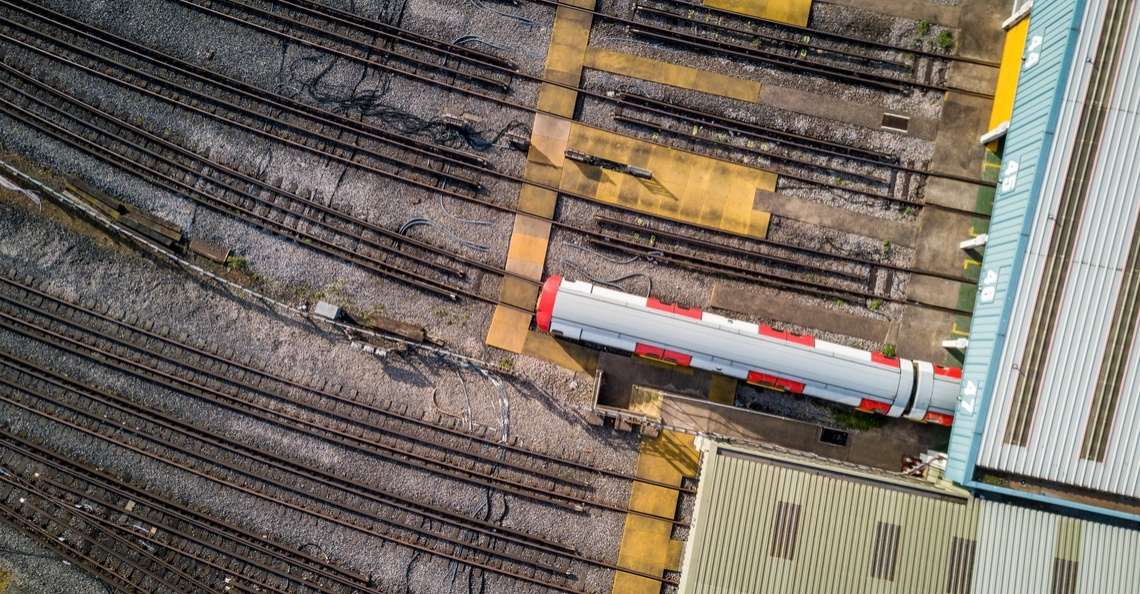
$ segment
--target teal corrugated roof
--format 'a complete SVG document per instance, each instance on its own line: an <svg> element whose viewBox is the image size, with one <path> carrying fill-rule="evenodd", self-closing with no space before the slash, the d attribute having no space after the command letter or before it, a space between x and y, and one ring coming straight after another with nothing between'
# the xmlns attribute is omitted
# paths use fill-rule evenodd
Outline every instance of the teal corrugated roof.
<svg viewBox="0 0 1140 594"><path fill-rule="evenodd" d="M946 477L963 484L971 479L987 408L1002 349L1029 235L1029 227L1040 196L1063 95L1068 81L1073 52L1086 0L1036 0L1032 9L1020 76L990 225L964 366L961 393L952 430Z"/></svg>

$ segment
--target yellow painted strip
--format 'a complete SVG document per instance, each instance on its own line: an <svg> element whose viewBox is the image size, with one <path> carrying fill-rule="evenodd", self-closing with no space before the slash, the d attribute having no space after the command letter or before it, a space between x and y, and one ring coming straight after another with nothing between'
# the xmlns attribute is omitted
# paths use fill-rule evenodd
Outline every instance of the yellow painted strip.
<svg viewBox="0 0 1140 594"><path fill-rule="evenodd" d="M810 14L811 0L704 0L703 4L710 7L755 17L802 26L807 26Z"/></svg>
<svg viewBox="0 0 1140 594"><path fill-rule="evenodd" d="M566 146L592 155L622 163L637 164L653 171L653 179L646 180L566 160L559 185L561 190L590 196L604 202L630 207L645 213L761 237L766 237L769 213L752 209L757 189L774 190L777 176L773 173L654 144L573 122Z"/></svg>
<svg viewBox="0 0 1140 594"><path fill-rule="evenodd" d="M488 345L515 353L521 353L528 333L532 315L498 305L495 310L486 341Z"/></svg>
<svg viewBox="0 0 1140 594"><path fill-rule="evenodd" d="M584 60L585 66L611 73L731 98L755 103L759 99L760 83L636 56L588 46Z"/></svg>
<svg viewBox="0 0 1140 594"><path fill-rule="evenodd" d="M1020 71L1030 18L1023 19L1006 33L1005 44L998 79L989 127L991 131L1003 122L1009 121L1012 114L1014 97Z"/></svg>

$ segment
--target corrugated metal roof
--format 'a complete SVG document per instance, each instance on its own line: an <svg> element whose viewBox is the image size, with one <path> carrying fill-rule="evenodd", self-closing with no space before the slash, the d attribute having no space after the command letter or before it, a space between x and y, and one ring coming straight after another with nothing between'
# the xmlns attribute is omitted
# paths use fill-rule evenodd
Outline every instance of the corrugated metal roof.
<svg viewBox="0 0 1140 594"><path fill-rule="evenodd" d="M946 593L952 567L956 570L959 587L953 592L965 592L972 566L977 515L976 501L915 479L849 473L836 467L753 453L711 442L702 443L704 457L695 522L689 541L680 592L684 594L743 592L791 594L795 593L892 591Z"/></svg>
<svg viewBox="0 0 1140 594"><path fill-rule="evenodd" d="M1026 280L1015 292L1005 349L1000 357L977 459L978 466L1140 498L1140 465L1135 464L1140 438L1136 421L1140 400L1137 384L1137 342L1123 345L1131 365L1124 377L1122 397L1109 419L1102 461L1086 455L1090 413L1108 343L1117 342L1113 331L1124 270L1140 208L1140 151L1136 140L1140 133L1140 11L1127 17L1127 34L1103 132L1075 242L1052 337L1044 361L1040 388L1024 445L1008 442L1011 402L1017 383L1024 380L1018 368L1029 340L1043 331L1030 323L1037 304L1041 276L1050 254L1050 242L1074 134L1086 102L1082 88L1095 61L1105 1L1089 2L1090 15L1077 44L1074 61L1081 65L1069 86L1055 145L1065 150L1054 150L1032 228L1022 275Z"/></svg>
<svg viewBox="0 0 1140 594"><path fill-rule="evenodd" d="M923 480L846 467L837 463L771 451L755 451L706 440L701 443L702 467L693 524L685 551L679 594L795 593L864 594L868 592L918 594L1140 594L1140 532L1056 514L966 496L963 491L938 487Z"/></svg>
<svg viewBox="0 0 1140 594"><path fill-rule="evenodd" d="M1037 0L1032 9L1028 38L1009 131L1006 138L1003 165L990 224L979 286L971 323L970 343L964 363L961 399L958 404L950 444L947 477L964 484L971 479L978 445L984 428L989 399L999 369L998 358L1002 351L1013 304L1013 292L1018 287L1027 243L1047 172L1057 172L1056 160L1067 162L1066 151L1053 151L1053 139L1066 90L1073 86L1068 84L1073 52L1085 6L1085 0Z"/></svg>
<svg viewBox="0 0 1140 594"><path fill-rule="evenodd" d="M1071 592L1075 594L1140 594L1140 532L989 501L981 501L978 528L978 553L974 578L974 593L1028 594Z"/></svg>

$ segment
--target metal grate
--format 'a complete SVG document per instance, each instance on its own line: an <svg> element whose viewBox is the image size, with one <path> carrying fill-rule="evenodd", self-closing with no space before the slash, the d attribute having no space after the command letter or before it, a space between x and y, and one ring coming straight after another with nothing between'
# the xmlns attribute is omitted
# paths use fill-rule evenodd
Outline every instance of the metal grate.
<svg viewBox="0 0 1140 594"><path fill-rule="evenodd" d="M1054 558L1052 578L1049 594L1076 594L1078 562L1059 558Z"/></svg>
<svg viewBox="0 0 1140 594"><path fill-rule="evenodd" d="M881 127L887 129L895 130L907 133L909 124L909 117L886 113L884 113L882 118Z"/></svg>
<svg viewBox="0 0 1140 594"><path fill-rule="evenodd" d="M801 509L801 505L778 500L775 511L769 549L769 556L793 560L795 551L796 540L798 533L799 517Z"/></svg>
<svg viewBox="0 0 1140 594"><path fill-rule="evenodd" d="M952 537L947 570L947 578L945 590L945 594L969 594L971 590L976 548L976 541L958 537Z"/></svg>
<svg viewBox="0 0 1140 594"><path fill-rule="evenodd" d="M874 546L872 554L870 576L873 578L894 581L896 562L901 530L901 526L882 522L877 522Z"/></svg>

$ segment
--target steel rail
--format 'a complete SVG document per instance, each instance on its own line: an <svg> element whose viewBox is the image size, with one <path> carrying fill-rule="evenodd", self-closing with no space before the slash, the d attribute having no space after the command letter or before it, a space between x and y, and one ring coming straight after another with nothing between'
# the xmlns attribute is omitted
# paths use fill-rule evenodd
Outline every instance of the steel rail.
<svg viewBox="0 0 1140 594"><path fill-rule="evenodd" d="M498 301L457 287L442 284L415 273L391 265L358 252L348 250L325 239L299 229L290 228L250 209L210 194L198 188L110 150L54 122L27 110L5 99L0 100L9 116L115 166L128 168L148 181L161 180L158 184L223 214L232 216L235 209L243 220L269 231L298 238L306 246L350 262L382 275L455 300L460 295L494 304ZM303 217L300 213L272 204L250 193L206 177L201 173L175 161L170 161L148 149L114 135L38 98L16 89L6 82L0 82L4 86L93 131L159 161L166 161L175 168L197 178L208 179L210 183L249 200L329 229L335 233L344 233L319 220ZM288 193L228 168L218 165L95 108L81 104L86 110L152 143L191 159L207 164L210 168L303 203L306 199ZM76 105L76 101L52 90L57 99ZM0 71L16 72L0 62ZM401 240L413 245L415 240L406 238ZM362 239L353 235L354 242ZM147 175L140 174L139 170L145 171ZM346 215L335 214L342 219Z"/></svg>
<svg viewBox="0 0 1140 594"><path fill-rule="evenodd" d="M183 378L177 374L139 364L131 359L73 339L67 335L24 320L13 314L0 310L0 326L34 337L11 324L18 324L51 337L124 363L139 373L118 366L124 370L182 393L190 389L213 395L208 397L195 391L193 395L224 407L248 414L254 414L269 422L314 435L323 432L368 445L368 452L393 462L485 486L493 486L496 481L515 489L528 489L539 492L542 488L487 473L465 468L396 446L377 442L367 442L348 431L329 427L284 413L269 406L242 400L223 391ZM174 367L186 368L201 376L234 385L247 391L260 392L263 396L334 419L338 422L363 427L379 433L392 433L391 431L341 413L302 403L243 382L211 373L208 369L186 363L103 332L66 319L40 308L20 303L6 295L0 295L0 299L52 322L91 334L108 343L131 349ZM550 500L544 496L535 500L581 512L580 506ZM484 462L493 467L513 467L508 463L493 459ZM486 456L452 449L455 454L478 459ZM424 438L402 437L411 441L424 442ZM97 361L101 359L72 351ZM344 440L332 440L344 446ZM573 484L571 478L560 481ZM527 472L524 466L516 471ZM530 469L530 474L542 474Z"/></svg>
<svg viewBox="0 0 1140 594"><path fill-rule="evenodd" d="M641 12L664 18L670 18L689 23L693 25L744 35L754 38L805 49L834 54L845 57L867 61L880 62L893 66L908 68L912 66L903 61L873 56L844 50L795 39L790 39L726 25L718 22L704 21L657 8L634 3L633 12ZM738 16L747 17L742 14Z"/></svg>
<svg viewBox="0 0 1140 594"><path fill-rule="evenodd" d="M591 239L590 243L598 247L607 247L627 254L640 256L649 259L663 260L684 268L688 268L714 274L729 276L742 280L757 281L758 277L771 276L751 269L726 264L690 254L660 253L664 250L640 246L632 247L626 244L633 242L612 243ZM775 280L764 278L759 281L778 288L807 292L817 296L847 301L855 298L882 301L926 308L958 315L971 316L972 312L931 304L916 300L879 295L871 292L833 287L816 282L777 276Z"/></svg>
<svg viewBox="0 0 1140 594"><path fill-rule="evenodd" d="M335 32L325 27L315 26L297 19L271 12L240 0L203 0L202 5L186 0L174 0L199 10L229 14L223 7L220 11L213 11L214 5L222 4L238 9L263 20L268 25L272 19L286 23L296 29L307 30L314 33L346 42L350 45L365 46L371 45ZM469 73L447 66L446 62L442 64L427 62L392 49L388 48L380 50L385 56L408 62L414 67L420 67L449 74L456 79L463 78L471 82L496 88L503 92L510 90L510 83L475 74ZM283 5L300 14L324 19L332 23L338 23L350 30L358 30L360 26L355 26L341 18L324 15L313 9L284 1L273 1L270 5ZM413 43L402 39L402 43Z"/></svg>
<svg viewBox="0 0 1140 594"><path fill-rule="evenodd" d="M718 121L729 121L738 127L740 132L746 132L759 139L776 142L805 150L810 150L842 158L852 158L856 155L861 155L860 159L884 165L897 162L898 158L888 154L802 135L714 114L632 93L620 93L615 97L620 110L626 106L664 116L676 117L678 111L690 119L697 118L708 118L712 123Z"/></svg>
<svg viewBox="0 0 1140 594"><path fill-rule="evenodd" d="M765 157L773 161L784 161L805 167L830 172L837 175L845 175L866 180L871 183L865 185L890 185L890 180L882 179L850 172L848 170L791 159L753 148L741 147L725 142L706 138L687 132L673 130L651 121L615 114L612 119L623 123L645 127L655 131L681 137L696 143L709 144L727 151L743 152ZM779 167L764 170L781 177L825 188L911 206L922 206L923 202L913 201L868 189L841 185L789 172Z"/></svg>
<svg viewBox="0 0 1140 594"><path fill-rule="evenodd" d="M53 468L56 476L65 475L99 489L105 493L125 501L137 501L179 522L244 544L263 555L317 574L350 587L365 586L370 582L370 578L340 565L316 558L302 550L293 548L278 542L268 540L245 529L221 519L206 516L159 494L134 486L127 478L116 477L67 459L27 440L11 434L0 435L0 446L8 449L47 468ZM38 480L54 483L65 489L75 489L70 485L64 485L41 475ZM10 463L5 464L14 469Z"/></svg>
<svg viewBox="0 0 1140 594"><path fill-rule="evenodd" d="M579 554L574 549L538 536L449 511L442 514L415 508L430 508L435 507L421 502L401 505L374 494L383 490L347 478L307 468L305 463L282 457L252 445L226 438L204 429L176 419L157 410L77 381L62 377L49 370L43 370L50 376L6 362L15 358L0 351L0 358L5 364L45 383L79 395L101 405L105 409L117 410L140 418L162 429L184 435L213 447L217 452L229 452L255 461L267 467L322 485L328 485L365 500L406 511L497 540L608 570L619 571L667 584L677 583L661 577ZM494 546L464 541L436 532L429 532L393 518L383 518L340 502L333 502L324 495L319 497L310 490L276 485L282 489L291 490L305 496L324 499L326 504L407 530L418 531L458 546L466 546L492 556L505 557L513 562L534 566L547 571L568 574L569 570L535 559L530 559L496 550ZM244 474L273 485L277 478L227 463L223 464L203 455L200 447L189 455L201 457L207 462L224 466L234 473ZM149 439L167 440L148 430ZM0 375L0 382L16 388L12 382Z"/></svg>
<svg viewBox="0 0 1140 594"><path fill-rule="evenodd" d="M958 276L938 272L919 269L851 256L804 247L768 239L752 237L751 240L757 243L787 250L800 252L813 256L833 259L857 265L893 270L899 272L936 278L968 284L977 284L977 281ZM606 217L602 215L596 215L595 219L599 225L607 225L637 231L650 231L655 234L700 245L705 245L719 249L725 249L725 245L709 244L701 240L653 228Z"/></svg>
<svg viewBox="0 0 1140 594"><path fill-rule="evenodd" d="M70 531L83 536L85 541L99 547L107 553L115 555L125 563L145 573L154 580L178 591L186 588L179 583L183 580L203 593L215 589L200 578L190 575L184 568L179 567L123 537L119 532L127 532L120 526L111 526L110 530L96 528L96 524L106 525L106 521L99 521L83 510L54 501L44 493L36 491L30 486L12 476L0 475L0 483L8 484L14 489L21 489L28 496L20 498L20 504L33 508L64 531ZM64 521L44 507L43 503L53 505L59 514L70 514L71 519L86 518L85 529ZM205 563L201 559L180 551L178 554L196 564ZM142 543L143 533L129 533ZM152 570L156 565L164 569L161 576ZM168 571L179 579L172 581L165 576ZM125 554L113 548L116 544L130 553ZM6 510L13 514L17 511L4 504ZM0 401L13 402L4 396L0 396ZM249 588L240 588L252 594L253 590ZM141 564L149 559L148 568ZM108 545L106 540L110 540L114 544ZM103 535L105 539L100 539L98 535Z"/></svg>
<svg viewBox="0 0 1140 594"><path fill-rule="evenodd" d="M97 575L105 577L112 576L123 585L115 585L117 590L137 593L137 587L118 574L116 570L123 565L127 565L147 576L156 583L165 585L176 592L183 589L176 584L172 584L148 569L143 567L122 553L117 553L93 538L84 538L83 542L89 543L103 552L105 556L114 558L120 561L113 570L104 566L92 553L82 551L80 547L38 525L8 505L5 500L0 500L0 515L7 523L23 533L39 540L66 558L78 559L77 565L87 568ZM41 514L53 524L60 527L61 534L68 532L71 527L58 521L51 514ZM24 490L31 498L32 492ZM208 587L203 591L210 591ZM176 575L181 573L175 570Z"/></svg>
<svg viewBox="0 0 1140 594"><path fill-rule="evenodd" d="M223 391L190 382L176 374L149 367L111 351L95 349L81 341L0 311L0 325L37 340L48 341L56 347L99 362L112 359L121 363L120 369L146 380L157 383L178 391L195 390L195 395L229 408L235 403L287 419L291 422L267 420L355 449L361 449L380 456L385 454L369 449L382 445L371 441L364 442L354 434L321 426L311 429L304 427L313 423L287 416L266 407L238 400ZM245 383L214 372L207 368L187 364L149 348L130 343L114 335L88 328L40 308L17 302L6 294L0 293L0 301L6 301L42 317L99 337L111 344L118 344L146 355L156 360L165 360L172 365L193 370L197 376L214 377L216 381L234 384L275 399L284 398L294 405L304 408L315 408L311 405L278 394L256 385ZM487 487L500 489L543 503L548 503L577 511L589 506L647 517L686 526L686 522L657 516L566 493L557 493L520 482L487 475L490 481L499 481L499 484L468 476L456 475L452 477ZM56 304L81 312L87 317L101 320L176 348L198 353L202 351L77 305L65 301L29 287L27 291ZM387 411L363 404L326 392L283 380L320 397L349 405L386 417ZM332 412L316 409L316 413L336 417L342 422L360 425L363 421ZM0 276L0 281L19 289L26 286ZM253 374L272 379L273 375L245 366ZM423 468L443 475L443 469ZM412 464L407 460L393 459L397 463ZM36 331L48 336L50 340L37 336ZM551 499L551 495L573 503ZM212 354L214 360L227 361ZM388 432L383 428L373 428L380 432ZM21 329L11 324L17 324L28 329ZM247 410L235 409L252 415Z"/></svg>
<svg viewBox="0 0 1140 594"><path fill-rule="evenodd" d="M382 142L387 142L430 158L442 157L449 163L487 167L487 160L478 155L449 147L430 143L363 123L331 110L320 108L179 59L169 54L142 45L27 0L0 0L0 4L26 15L32 16L50 25L112 48L118 52L161 64L163 68L176 72L185 77L208 81L233 93L242 93L253 96L281 111L302 113L330 127L359 127L357 134ZM36 31L27 24L20 23L25 30Z"/></svg>
<svg viewBox="0 0 1140 594"><path fill-rule="evenodd" d="M7 35L0 36L9 42L97 77L166 103L172 104L207 118L233 126L250 134L279 142L298 150L317 153L330 159L390 179L428 190L463 197L468 195L446 190L435 183L429 183L363 163L356 162L352 159L270 131L236 119L242 117L268 120L275 127L294 130L293 135L299 137L310 137L318 142L341 147L345 152L354 151L361 152L399 168L406 168L436 177L441 182L449 182L469 187L476 193L483 188L478 181L447 172L424 167L354 145L344 140L300 127L210 94L189 87L96 53L56 37L0 17L0 22L22 29L29 34L42 37L70 52L83 55L89 60L103 62L126 72L124 77L115 77L108 73ZM147 87L145 82L138 84L131 80L132 75L174 89L171 97ZM240 115L228 118L212 110L197 106L198 101L206 101L225 108ZM453 160L433 155L428 157L446 162ZM190 96L188 100L180 99L174 93Z"/></svg>
<svg viewBox="0 0 1140 594"><path fill-rule="evenodd" d="M259 594L264 591L288 594L289 590L260 579L255 579L245 571L238 572L218 562L217 557L209 558L203 554L203 549L211 548L231 559L265 572L317 591L323 594L341 594L320 584L302 581L274 571L252 560L243 558L235 552L228 551L185 535L174 535L178 539L199 545L199 553L190 553L185 546L181 547L157 538L156 534L133 532L123 525L114 523L106 518L77 506L70 505L45 491L34 491L31 485L22 487L30 495L53 506L58 510L85 524L87 530L83 532L89 540L102 543L109 540L150 561L150 567L158 566L201 588L207 591L213 589L204 580L211 577L211 571L219 577L227 575L236 576L228 582L223 579L226 588L239 590L252 594ZM190 567L181 566L165 556L159 556L158 547L174 552L178 556L191 562ZM39 504L31 504L45 514L54 517L46 508ZM190 575L189 570L192 566L202 577ZM1 480L17 485L16 481L0 476ZM139 517L132 512L124 512L127 517ZM354 587L352 591L361 591L360 587ZM106 540L98 539L101 534ZM142 547L137 546L134 541L138 542Z"/></svg>
<svg viewBox="0 0 1140 594"><path fill-rule="evenodd" d="M255 461L269 468L319 484L334 487L359 498L490 537L585 562L594 562L585 556L577 556L573 547L526 532L464 515L458 512L403 496L385 489L325 471L308 467L306 463L274 453L260 447L223 436L200 426L179 420L161 411L87 384L62 376L48 369L40 370L37 365L0 350L0 364L57 387L74 392L109 409L121 410L169 431L176 432L210 445L219 451L226 451ZM12 384L0 375L0 383ZM394 522L388 519L380 519L384 522ZM239 469L234 472L249 472Z"/></svg>
<svg viewBox="0 0 1140 594"><path fill-rule="evenodd" d="M103 405L104 409L119 410L160 428L172 432L181 431L183 436L215 449L208 453L203 446L193 447L183 441L176 445L171 438L140 428L138 421L131 425L121 418L108 421L106 413L89 411L32 387L24 387L0 375L0 383L15 391L24 392L51 404L51 416L59 419L62 410L76 416L71 420L78 424L78 418L85 417L97 425L113 427L116 433L128 434L157 444L174 454L156 454L155 459L160 459L183 469L196 469L206 474L211 472L201 465L219 468L228 482L237 483L231 476L243 476L273 488L321 503L331 509L352 515L363 516L369 521L412 532L447 543L458 548L468 548L488 556L494 556L554 573L569 575L569 569L550 565L539 559L525 559L494 550L493 545L481 544L418 527L402 521L370 513L329 497L319 495L292 482L286 483L278 477L241 467L224 453L243 455L264 465L283 472L287 476L292 473L282 471L288 465L277 462L263 460L236 447L149 416L90 394L87 386L73 382L66 390ZM178 456L200 460L199 464L192 465L174 460ZM311 477L302 477L316 483ZM145 407L132 406L140 410ZM539 550L543 547L531 545Z"/></svg>
<svg viewBox="0 0 1140 594"><path fill-rule="evenodd" d="M812 150L836 157L849 159L866 164L925 176L956 180L983 186L996 187L996 183L975 178L915 168L896 162L885 162L877 159L842 153L834 150L816 149L802 143L784 141L771 135L770 129L740 120L724 116L720 116L634 94L622 93L619 97L626 103L619 105L629 105L633 108L698 124L788 145L805 150ZM859 152L865 152L860 149L853 149Z"/></svg>
<svg viewBox="0 0 1140 594"><path fill-rule="evenodd" d="M287 507L301 514L318 517L328 522L370 535L399 546L404 546L429 555L442 557L470 567L475 567L497 574L571 594L581 594L578 590L498 567L437 550L427 545L356 525L337 517L311 510L288 501L277 499L253 489L224 479L199 470L181 466L182 471L276 505ZM54 416L48 413L0 395L0 401L71 429L156 461L167 464L171 462L146 449L132 444L114 440L100 432Z"/></svg>
<svg viewBox="0 0 1140 594"><path fill-rule="evenodd" d="M895 51L950 61L954 61L996 67L1001 64L988 61L898 46L894 46L886 43L815 29L738 13L727 10L711 7L688 0L665 0L670 3L697 10L703 10L719 16L756 21L772 26L796 32L798 34L823 37L840 40L844 42L864 45L883 50ZM826 0L817 0L826 4Z"/></svg>
<svg viewBox="0 0 1140 594"><path fill-rule="evenodd" d="M517 66L505 59L495 55L448 43L441 40L427 37L403 28L364 17L360 15L325 4L304 0L272 0L269 4L285 7L297 13L311 15L336 23L353 30L363 30L390 40L410 45L448 57L487 67L492 69L518 71ZM215 0L235 4L239 4L262 13L270 11L255 8L241 0ZM311 24L289 19L293 22L312 28ZM401 56L388 50L381 50L386 54ZM414 61L421 62L415 58L409 58ZM498 80L492 84L501 84Z"/></svg>

